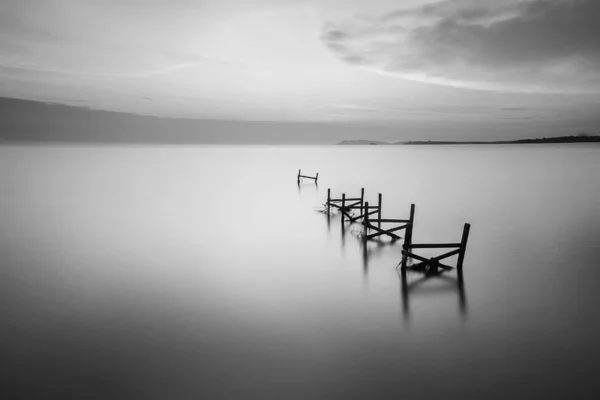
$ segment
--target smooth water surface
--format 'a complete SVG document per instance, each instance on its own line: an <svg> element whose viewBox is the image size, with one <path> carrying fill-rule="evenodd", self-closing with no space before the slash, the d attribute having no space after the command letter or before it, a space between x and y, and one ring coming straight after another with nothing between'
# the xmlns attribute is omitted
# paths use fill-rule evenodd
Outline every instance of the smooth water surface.
<svg viewBox="0 0 600 400"><path fill-rule="evenodd" d="M154 399L375 398L480 398L589 396L598 391L600 320L600 147L592 145L500 145L492 146L288 147L68 147L0 146L0 334L5 385L17 398ZM354 198L363 186L370 203L382 192L384 218L407 218L411 202L416 204L414 242L458 242L465 222L472 225L464 267L464 291L460 292L455 273L410 286L421 277L408 275L410 291L403 299L398 271L401 243L361 245L359 225L343 227L339 218L318 213L329 187L336 198L343 192ZM300 167L307 174L319 173L318 186L307 180L297 186L296 175Z"/></svg>

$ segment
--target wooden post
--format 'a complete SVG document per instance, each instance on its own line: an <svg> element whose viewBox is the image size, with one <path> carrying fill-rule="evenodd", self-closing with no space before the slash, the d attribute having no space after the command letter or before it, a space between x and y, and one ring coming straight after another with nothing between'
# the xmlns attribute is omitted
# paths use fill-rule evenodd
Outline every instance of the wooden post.
<svg viewBox="0 0 600 400"><path fill-rule="evenodd" d="M378 224L378 228L381 229L382 210L382 195L380 192L378 195L378 220L379 218Z"/></svg>
<svg viewBox="0 0 600 400"><path fill-rule="evenodd" d="M318 179L318 175L319 175L317 171L315 179L315 183L316 183Z"/></svg>
<svg viewBox="0 0 600 400"><path fill-rule="evenodd" d="M327 204L327 210L328 216L330 213L330 198L331 200L330 192L330 188L328 188L327 195L327 201L326 206Z"/></svg>
<svg viewBox="0 0 600 400"><path fill-rule="evenodd" d="M414 224L414 219L415 205L411 204L410 216L409 217L409 222L407 225L405 238L403 247L406 251L410 250L410 246L412 243L413 228Z"/></svg>
<svg viewBox="0 0 600 400"><path fill-rule="evenodd" d="M344 223L344 219L345 213L344 215L345 209L345 198L346 196L344 192L342 195L342 201L341 216L341 220L342 224Z"/></svg>
<svg viewBox="0 0 600 400"><path fill-rule="evenodd" d="M465 223L462 236L460 248L460 251L457 262L457 267L459 270L462 269L467 243L470 230L470 225L469 223Z"/></svg>
<svg viewBox="0 0 600 400"><path fill-rule="evenodd" d="M361 188L361 212L362 212L364 204L364 188Z"/></svg>
<svg viewBox="0 0 600 400"><path fill-rule="evenodd" d="M368 226L369 222L368 217L369 204L370 203L366 202L364 208L365 206L365 211L363 221L363 228L364 226L363 233L363 240L366 241L367 241L368 231Z"/></svg>
<svg viewBox="0 0 600 400"><path fill-rule="evenodd" d="M300 183L301 169L299 169L298 174L297 180L299 184Z"/></svg>

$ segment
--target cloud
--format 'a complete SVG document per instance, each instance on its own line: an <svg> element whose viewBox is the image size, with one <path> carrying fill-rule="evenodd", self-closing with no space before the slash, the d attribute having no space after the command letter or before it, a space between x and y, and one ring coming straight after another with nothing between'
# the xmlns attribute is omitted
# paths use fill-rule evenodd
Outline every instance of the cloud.
<svg viewBox="0 0 600 400"><path fill-rule="evenodd" d="M322 40L331 51L344 61L382 73L395 75L409 79L469 88L509 91L548 92L600 92L600 1L596 0L447 0L407 10L397 10L375 18L359 18L327 24L322 32Z"/></svg>

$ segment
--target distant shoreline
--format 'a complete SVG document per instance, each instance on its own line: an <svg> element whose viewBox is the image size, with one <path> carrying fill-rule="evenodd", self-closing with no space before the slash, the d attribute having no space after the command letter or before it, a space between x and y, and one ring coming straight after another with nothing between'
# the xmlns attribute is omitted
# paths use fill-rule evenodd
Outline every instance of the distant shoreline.
<svg viewBox="0 0 600 400"><path fill-rule="evenodd" d="M578 136L567 136L546 138L526 139L507 141L411 141L391 143L378 141L358 140L349 140L340 142L338 145L468 145L481 145L504 144L554 144L577 143L600 143L600 136L593 136L582 135Z"/></svg>

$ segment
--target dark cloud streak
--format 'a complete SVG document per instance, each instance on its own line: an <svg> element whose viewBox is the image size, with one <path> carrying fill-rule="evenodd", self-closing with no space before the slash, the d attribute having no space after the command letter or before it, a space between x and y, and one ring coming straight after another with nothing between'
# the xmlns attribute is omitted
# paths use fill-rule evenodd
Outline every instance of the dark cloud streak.
<svg viewBox="0 0 600 400"><path fill-rule="evenodd" d="M398 10L376 18L329 25L321 38L342 60L361 60L360 64L385 72L419 80L447 83L466 87L533 91L600 92L600 0L536 0L504 2L500 4L462 0L448 0L409 10Z"/></svg>

